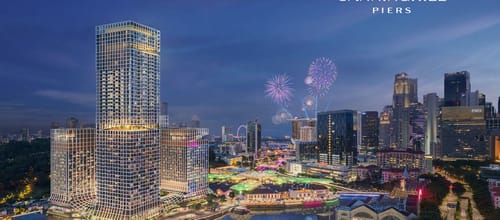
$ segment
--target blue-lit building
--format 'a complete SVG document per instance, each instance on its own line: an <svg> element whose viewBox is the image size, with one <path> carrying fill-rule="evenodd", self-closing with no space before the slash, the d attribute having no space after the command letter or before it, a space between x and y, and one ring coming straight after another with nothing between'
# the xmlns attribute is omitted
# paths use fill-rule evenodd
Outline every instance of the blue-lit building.
<svg viewBox="0 0 500 220"><path fill-rule="evenodd" d="M357 112L352 110L340 110L336 111L318 112L317 119L317 126L319 154L318 161L334 165L340 165L351 166L356 163L357 153L357 141L358 121Z"/></svg>

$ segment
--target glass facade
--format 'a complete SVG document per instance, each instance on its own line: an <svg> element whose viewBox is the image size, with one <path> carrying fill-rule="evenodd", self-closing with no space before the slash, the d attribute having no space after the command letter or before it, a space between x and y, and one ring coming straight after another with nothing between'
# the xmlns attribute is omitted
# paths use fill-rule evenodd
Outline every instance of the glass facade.
<svg viewBox="0 0 500 220"><path fill-rule="evenodd" d="M486 129L486 122L484 118L484 106L461 106L459 107L442 107L441 111L439 136L441 141L442 149L441 155L450 157L467 158L485 157L489 155L488 146L488 139Z"/></svg>
<svg viewBox="0 0 500 220"><path fill-rule="evenodd" d="M50 168L51 194L49 200L54 205L67 208L71 210L81 210L86 208L94 202L96 196L95 185L95 128L61 128L61 129L51 129L51 147Z"/></svg>
<svg viewBox="0 0 500 220"><path fill-rule="evenodd" d="M97 85L96 164L97 200L95 211L95 217L105 219L144 219L158 215L160 210L160 166L159 95L160 69L160 31L131 21L96 26L96 65Z"/></svg>
<svg viewBox="0 0 500 220"><path fill-rule="evenodd" d="M247 152L252 154L256 154L258 150L261 146L261 127L260 123L256 120L252 121L247 124Z"/></svg>
<svg viewBox="0 0 500 220"><path fill-rule="evenodd" d="M318 112L317 121L317 126L319 153L319 161L328 163L329 164L351 166L356 163L357 153L357 132L358 128L357 117L357 112L350 110L342 110L338 111Z"/></svg>
<svg viewBox="0 0 500 220"><path fill-rule="evenodd" d="M470 74L466 70L461 72L451 73L445 73L444 86L444 106L448 107L449 106L468 106L470 97L471 90L470 79Z"/></svg>
<svg viewBox="0 0 500 220"><path fill-rule="evenodd" d="M208 147L209 141L202 138L209 133L207 128L169 128L161 130L161 182L161 189L163 190L181 193L188 197L200 197L205 196L208 192Z"/></svg>
<svg viewBox="0 0 500 220"><path fill-rule="evenodd" d="M367 155L373 155L377 151L379 143L379 117L377 111L369 111L361 113L361 152Z"/></svg>

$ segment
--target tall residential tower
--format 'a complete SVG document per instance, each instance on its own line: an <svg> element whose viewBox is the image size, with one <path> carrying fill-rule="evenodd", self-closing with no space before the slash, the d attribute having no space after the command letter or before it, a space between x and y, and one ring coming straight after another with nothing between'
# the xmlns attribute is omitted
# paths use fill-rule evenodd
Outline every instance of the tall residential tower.
<svg viewBox="0 0 500 220"><path fill-rule="evenodd" d="M117 219L145 219L158 215L160 210L160 141L159 118L160 48L160 31L132 21L126 21L96 26L96 73L97 77L96 168L97 198L95 214L96 218Z"/></svg>

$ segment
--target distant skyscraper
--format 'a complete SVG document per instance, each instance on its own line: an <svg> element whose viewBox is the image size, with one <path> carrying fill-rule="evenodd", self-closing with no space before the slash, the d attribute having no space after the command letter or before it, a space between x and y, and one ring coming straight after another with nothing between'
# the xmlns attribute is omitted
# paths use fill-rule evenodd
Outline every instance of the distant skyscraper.
<svg viewBox="0 0 500 220"><path fill-rule="evenodd" d="M433 158L436 158L440 156L437 152L436 149L438 145L438 141L437 137L438 127L439 105L439 98L436 93L430 93L425 95L424 96L425 118L425 146L424 151L426 155L432 155Z"/></svg>
<svg viewBox="0 0 500 220"><path fill-rule="evenodd" d="M497 117L500 117L500 97L498 97L497 109L498 111Z"/></svg>
<svg viewBox="0 0 500 220"><path fill-rule="evenodd" d="M160 106L160 113L159 120L160 128L167 128L168 126L168 119L169 121L168 112L168 103L166 102L162 102Z"/></svg>
<svg viewBox="0 0 500 220"><path fill-rule="evenodd" d="M221 131L222 130L221 134L222 142L226 142L230 140L228 139L231 139L232 133L231 128L226 126L222 126L222 127Z"/></svg>
<svg viewBox="0 0 500 220"><path fill-rule="evenodd" d="M306 118L296 118L288 120L291 122L292 128L292 137L294 140L307 141L315 141L316 139L316 119ZM314 137L311 138L311 133ZM313 130L309 129L313 127ZM302 134L304 135L306 136L302 136ZM304 129L302 128L307 127Z"/></svg>
<svg viewBox="0 0 500 220"><path fill-rule="evenodd" d="M125 21L97 26L96 31L97 114L96 165L97 198L95 215L99 218L118 219L142 219L151 218L158 215L160 211L160 147L159 120L160 48L160 31L132 21Z"/></svg>
<svg viewBox="0 0 500 220"><path fill-rule="evenodd" d="M379 148L390 148L391 146L391 130L392 106L385 106L383 110L380 114L379 121Z"/></svg>
<svg viewBox="0 0 500 220"><path fill-rule="evenodd" d="M193 115L191 121L191 123L190 127L197 128L199 128L201 125L199 117L197 115Z"/></svg>
<svg viewBox="0 0 500 220"><path fill-rule="evenodd" d="M22 131L21 137L22 141L30 141L30 135L29 128L23 128Z"/></svg>
<svg viewBox="0 0 500 220"><path fill-rule="evenodd" d="M466 71L450 73L445 73L444 86L444 107L455 106L466 106L470 105L469 98L471 90L470 79L470 74Z"/></svg>
<svg viewBox="0 0 500 220"><path fill-rule="evenodd" d="M393 104L393 112L391 124L392 130L392 142L391 144L398 148L406 148L410 140L410 119L409 108L412 103L418 103L417 88L417 79L409 78L407 73L400 73L395 75L394 87Z"/></svg>
<svg viewBox="0 0 500 220"><path fill-rule="evenodd" d="M425 109L423 104L419 103L412 103L408 109L409 109L410 119L410 140L408 146L418 151L424 151L425 139Z"/></svg>
<svg viewBox="0 0 500 220"><path fill-rule="evenodd" d="M495 116L495 110L493 104L490 102L486 102L484 106L485 117L486 119L490 118L494 118Z"/></svg>
<svg viewBox="0 0 500 220"><path fill-rule="evenodd" d="M252 121L248 122L247 127L247 151L248 153L255 154L261 146L261 126L257 119L256 121Z"/></svg>
<svg viewBox="0 0 500 220"><path fill-rule="evenodd" d="M361 151L367 155L373 155L377 151L379 144L379 117L377 111L369 111L361 113Z"/></svg>
<svg viewBox="0 0 500 220"><path fill-rule="evenodd" d="M62 128L60 129L52 129L51 132L50 178L51 194L49 201L54 205L70 209L69 211L82 210L89 207L94 202L96 197L95 160L95 128ZM71 217L70 212L67 213Z"/></svg>
<svg viewBox="0 0 500 220"><path fill-rule="evenodd" d="M162 129L161 142L161 189L169 191L181 193L188 197L192 197L205 196L208 192L208 140L202 138L209 133L207 128L170 128L166 129Z"/></svg>
<svg viewBox="0 0 500 220"><path fill-rule="evenodd" d="M50 129L55 129L60 127L60 126L59 122L51 122L50 127Z"/></svg>
<svg viewBox="0 0 500 220"><path fill-rule="evenodd" d="M66 128L76 128L80 127L79 120L73 117L71 117L67 119L66 122Z"/></svg>
<svg viewBox="0 0 500 220"><path fill-rule="evenodd" d="M318 136L319 158L319 162L325 162L329 164L342 165L351 166L356 163L357 151L357 112L352 110L340 110L338 111L319 112L317 116L317 130Z"/></svg>

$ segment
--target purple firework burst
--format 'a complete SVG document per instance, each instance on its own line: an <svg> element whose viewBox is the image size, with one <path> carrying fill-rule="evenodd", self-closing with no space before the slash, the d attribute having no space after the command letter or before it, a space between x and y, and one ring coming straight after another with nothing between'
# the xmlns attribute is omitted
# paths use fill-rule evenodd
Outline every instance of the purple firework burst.
<svg viewBox="0 0 500 220"><path fill-rule="evenodd" d="M266 88L265 92L267 96L271 97L274 102L281 105L285 105L286 106L291 99L293 95L292 94L293 89L289 86L291 86L290 79L287 74L277 74L279 75L275 75L272 79L268 80L265 84Z"/></svg>
<svg viewBox="0 0 500 220"><path fill-rule="evenodd" d="M335 81L337 76L337 70L336 66L332 60L324 57L316 59L310 64L308 74L304 82L309 86L310 86L309 91L312 95L318 96L322 96L326 94Z"/></svg>

